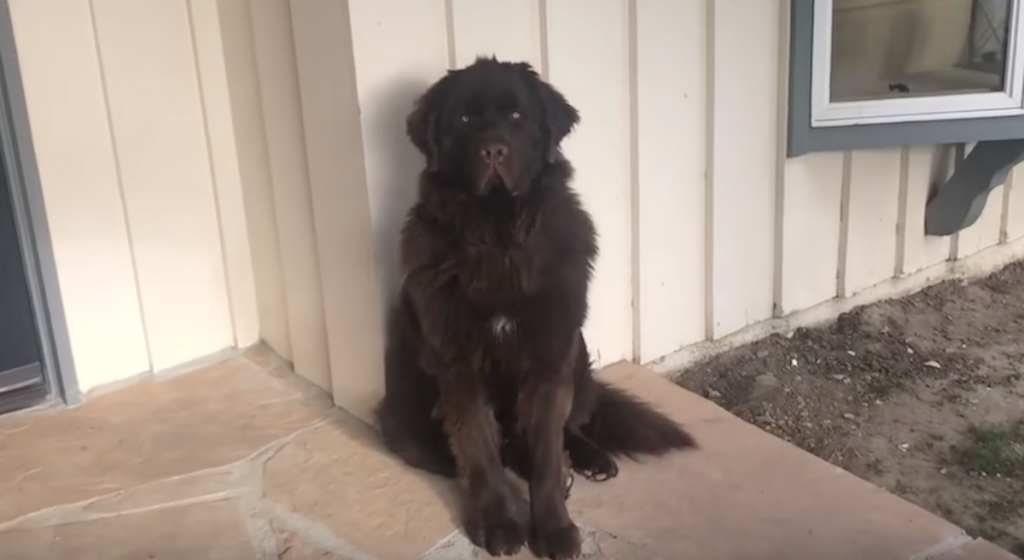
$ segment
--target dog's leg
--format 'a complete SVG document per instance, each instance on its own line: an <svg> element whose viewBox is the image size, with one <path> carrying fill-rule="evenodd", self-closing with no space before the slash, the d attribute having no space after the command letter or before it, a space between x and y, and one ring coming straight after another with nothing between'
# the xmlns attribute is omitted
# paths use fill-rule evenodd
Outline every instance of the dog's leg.
<svg viewBox="0 0 1024 560"><path fill-rule="evenodd" d="M502 460L504 465L525 481L530 481L529 459L523 444L517 439L506 441L502 449ZM570 452L566 450L563 454L563 465L562 469L564 482L564 494L567 501L570 497L572 488L575 482L574 469L570 456ZM565 445L569 446L568 438Z"/></svg>
<svg viewBox="0 0 1024 560"><path fill-rule="evenodd" d="M463 491L466 532L472 542L488 551L492 556L513 555L519 551L526 540L528 521L528 507L506 475L500 457L501 435L493 410L474 375L449 375L440 379L440 397L438 413L441 417L457 464L459 481Z"/></svg>
<svg viewBox="0 0 1024 560"><path fill-rule="evenodd" d="M536 556L559 560L573 558L581 553L581 537L578 529L569 516L566 506L564 456L564 428L572 403L572 379L567 371L552 378L536 376L521 394L518 408L519 422L526 437L529 460L529 481L532 522L531 548Z"/></svg>

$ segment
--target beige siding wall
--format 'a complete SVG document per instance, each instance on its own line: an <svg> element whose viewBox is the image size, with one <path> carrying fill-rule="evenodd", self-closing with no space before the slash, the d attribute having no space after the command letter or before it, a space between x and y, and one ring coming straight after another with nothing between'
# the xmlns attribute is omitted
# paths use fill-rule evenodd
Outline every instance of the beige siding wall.
<svg viewBox="0 0 1024 560"><path fill-rule="evenodd" d="M261 338L292 362L296 372L333 394L337 403L366 419L381 390L381 319L373 269L369 206L363 171L347 5L339 0L310 2L223 0L218 1L226 81L233 124L251 246Z"/></svg>
<svg viewBox="0 0 1024 560"><path fill-rule="evenodd" d="M381 298L373 266L373 237L361 135L360 118L348 7L345 1L307 2L299 0L291 3L291 15L294 32L315 231L322 284L326 339L329 358L331 384L336 403L367 420L383 390L382 365L383 356Z"/></svg>
<svg viewBox="0 0 1024 560"><path fill-rule="evenodd" d="M21 0L9 2L19 55L33 136L80 387L85 390L141 372L166 369L235 344L255 341L254 316L243 297L234 309L228 292L251 282L247 240L236 213L222 214L217 199L237 200L238 191L229 178L217 176L210 159L211 140L220 133L208 129L194 42L193 16L185 2L140 3L122 0L70 0L55 11L50 3ZM227 255L224 240L231 244Z"/></svg>
<svg viewBox="0 0 1024 560"><path fill-rule="evenodd" d="M338 402L363 415L380 391L381 325L371 249L371 233L347 5L340 1L307 2L227 0L67 0L56 13L46 1L14 0L10 5L35 144L79 384L84 392L140 373L165 371L233 346L244 347L262 339L293 363L296 371L337 397Z"/></svg>
<svg viewBox="0 0 1024 560"><path fill-rule="evenodd" d="M51 12L37 2L14 2L10 4L39 170L44 187L44 195L70 336L81 387L85 388L147 370L150 365L121 190L108 117L89 5L84 2L69 3L63 11ZM102 328L97 328L96 317L104 318Z"/></svg>
<svg viewBox="0 0 1024 560"><path fill-rule="evenodd" d="M896 277L911 274L953 258L962 258L1024 234L1021 194L998 188L979 223L952 240L923 236L924 205L932 183L946 171L945 148L923 146L784 158L788 2L777 0L696 0L688 3L651 0L496 0L483 7L474 1L426 0L410 7L399 0L349 0L369 193L375 233L376 270L390 294L396 285L395 240L398 222L411 200L418 158L402 136L402 119L417 92L449 67L465 65L478 55L531 61L582 110L583 123L565 148L577 168L576 185L598 224L602 250L591 297L593 312L586 329L600 364L631 357L651 362L697 342L720 339L772 318L807 309L838 297L853 296Z"/></svg>
<svg viewBox="0 0 1024 560"><path fill-rule="evenodd" d="M706 46L708 38L706 10L702 2L663 2L656 0L643 0L637 3L636 55L637 155L637 184L634 209L637 257L634 266L639 273L636 279L634 305L638 338L635 354L646 360L655 352L664 353L705 338L705 296L710 293L705 274L705 245L706 211L712 202L705 187L705 170L709 155L707 127L712 120L706 110L708 102ZM677 53L669 58L661 53Z"/></svg>
<svg viewBox="0 0 1024 560"><path fill-rule="evenodd" d="M161 0L67 0L57 13L35 0L10 1L34 137L80 384L86 389L145 371L166 369L227 347L264 339L346 407L365 417L381 388L381 311L398 286L397 235L423 162L404 136L404 119L415 97L447 69L469 63L479 54L531 62L580 108L584 122L564 147L577 169L576 186L598 225L602 249L591 294L592 312L585 329L599 365L630 358L647 362L834 299L876 291L878 285L1024 236L1024 188L999 187L978 224L950 239L923 236L924 205L932 184L950 169L949 149L924 146L783 158L787 3L783 0L490 0L485 7L476 0Z"/></svg>
<svg viewBox="0 0 1024 560"><path fill-rule="evenodd" d="M639 66L671 68L699 53L701 62L673 87L640 80L641 116L646 108L644 90L653 87L667 100L649 126L640 121L638 158L641 166L664 165L665 154L708 153L704 173L656 190L642 176L639 186L641 232L651 233L639 246L641 294L641 358L645 361L659 358L695 341L719 339L774 316L789 315L839 297L853 296L896 277L912 274L952 259L962 259L999 243L1019 239L1024 232L1019 194L1009 186L997 188L978 223L951 239L924 236L924 208L931 186L948 172L952 148L926 146L816 154L793 159L784 158L788 1L706 0L687 4L689 10L703 13L704 29L679 33L693 25L694 17L650 16L652 27L678 44L646 52L642 46L658 32L642 27L638 30ZM666 133L661 128L671 121L675 130L704 130L707 134L695 144L686 137L660 140L654 150L643 141ZM665 249L694 237L702 239L705 252L679 251L672 275ZM679 271L702 269L707 288L702 300L694 300L695 280L684 280ZM703 107L680 119L695 91L704 94ZM660 193L672 191L676 201L683 198L679 191L691 193L689 207L663 208L674 199ZM661 3L637 0L641 23L647 10L668 9ZM705 212L695 211L702 190ZM655 298L651 285L657 285L660 292Z"/></svg>

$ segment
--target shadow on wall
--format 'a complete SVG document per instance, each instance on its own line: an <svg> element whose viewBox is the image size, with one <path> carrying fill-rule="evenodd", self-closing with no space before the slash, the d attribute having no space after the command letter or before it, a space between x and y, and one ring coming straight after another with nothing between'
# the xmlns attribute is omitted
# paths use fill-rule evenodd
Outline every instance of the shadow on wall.
<svg viewBox="0 0 1024 560"><path fill-rule="evenodd" d="M952 173L958 156L956 147L952 145L940 145L934 147L934 156L932 159L932 166L928 196L929 200L937 194L939 188L948 178Z"/></svg>
<svg viewBox="0 0 1024 560"><path fill-rule="evenodd" d="M411 112L414 102L430 84L411 81L401 81L373 96L375 112L366 116L372 131L367 136L367 168L374 241L374 257L382 301L382 309L386 310L396 295L400 286L399 241L406 214L417 198L419 174L424 166L423 157L407 138L406 131L406 117Z"/></svg>

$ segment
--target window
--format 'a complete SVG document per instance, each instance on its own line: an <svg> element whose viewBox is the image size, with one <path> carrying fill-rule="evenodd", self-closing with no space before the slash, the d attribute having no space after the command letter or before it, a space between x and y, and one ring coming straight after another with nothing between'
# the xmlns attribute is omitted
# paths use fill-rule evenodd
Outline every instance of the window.
<svg viewBox="0 0 1024 560"><path fill-rule="evenodd" d="M983 117L1024 115L1024 56L1016 56L1016 49L1008 48L1017 41L1021 11L1012 0L823 0L815 5L812 100L812 127Z"/></svg>
<svg viewBox="0 0 1024 560"><path fill-rule="evenodd" d="M966 142L1024 137L1024 16L1024 0L793 0L790 57L790 156L811 151L914 144Z"/></svg>

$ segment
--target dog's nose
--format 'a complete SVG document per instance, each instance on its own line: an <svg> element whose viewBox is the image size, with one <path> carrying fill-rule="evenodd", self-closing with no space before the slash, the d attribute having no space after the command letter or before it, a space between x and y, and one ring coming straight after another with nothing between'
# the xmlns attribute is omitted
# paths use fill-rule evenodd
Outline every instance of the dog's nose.
<svg viewBox="0 0 1024 560"><path fill-rule="evenodd" d="M481 150L481 156L487 163L494 164L502 163L507 156L509 151L507 144L495 143L487 146Z"/></svg>

